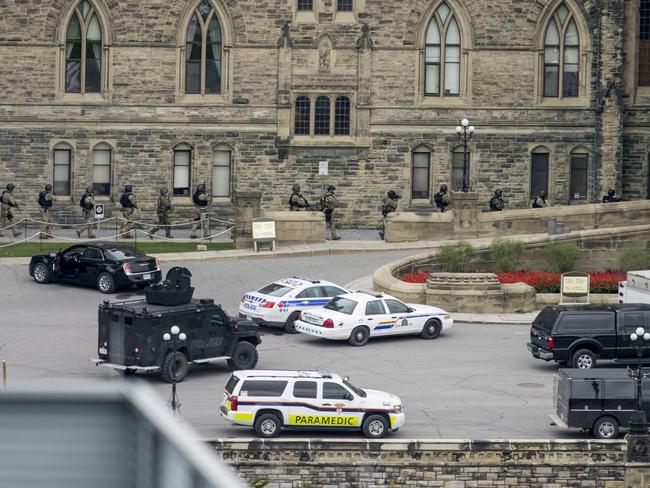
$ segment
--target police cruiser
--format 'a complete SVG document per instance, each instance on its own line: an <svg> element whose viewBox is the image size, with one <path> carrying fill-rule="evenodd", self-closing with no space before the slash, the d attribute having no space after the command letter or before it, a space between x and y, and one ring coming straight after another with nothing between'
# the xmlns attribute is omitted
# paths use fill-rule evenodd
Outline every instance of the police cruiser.
<svg viewBox="0 0 650 488"><path fill-rule="evenodd" d="M295 322L296 331L317 337L335 340L347 340L352 346L363 346L373 337L409 334L417 334L426 339L436 339L441 332L452 327L453 321L448 313L437 307L415 304L406 304L387 294L360 292L355 292L335 297L323 307L316 308L302 313L300 319Z"/></svg>
<svg viewBox="0 0 650 488"><path fill-rule="evenodd" d="M312 280L300 277L293 277L276 281L256 291L247 292L242 298L239 309L240 318L244 318L266 326L284 327L285 331L289 333L296 333L294 326L295 321L303 310L327 304L331 298L341 294L348 293L348 291L336 284L322 280Z"/></svg>
<svg viewBox="0 0 650 488"><path fill-rule="evenodd" d="M395 432L406 422L401 400L395 395L380 391L359 388L352 385L348 377L342 378L338 375L325 371L242 370L233 372L225 387L224 397L220 407L220 415L233 424L253 427L258 436L268 438L277 436L282 429L359 430L368 438L380 438L391 432Z"/></svg>

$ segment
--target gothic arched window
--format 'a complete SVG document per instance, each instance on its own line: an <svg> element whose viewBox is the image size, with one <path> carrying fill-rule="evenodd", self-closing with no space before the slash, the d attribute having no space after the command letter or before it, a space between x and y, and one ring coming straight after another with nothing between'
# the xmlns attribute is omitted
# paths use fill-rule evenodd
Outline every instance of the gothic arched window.
<svg viewBox="0 0 650 488"><path fill-rule="evenodd" d="M580 39L578 27L572 13L562 2L551 17L547 27L544 39L544 70L543 91L544 97L555 97L570 98L579 96L580 76L579 70L580 58Z"/></svg>
<svg viewBox="0 0 650 488"><path fill-rule="evenodd" d="M217 15L211 3L207 0L202 0L197 6L191 17L186 36L185 69L185 93L205 95L220 94L222 90L222 29Z"/></svg>
<svg viewBox="0 0 650 488"><path fill-rule="evenodd" d="M102 56L103 46L101 25L96 11L93 5L87 0L83 0L76 5L68 23L66 34L65 67L65 93L94 93L101 92L102 84Z"/></svg>
<svg viewBox="0 0 650 488"><path fill-rule="evenodd" d="M453 11L443 2L435 11L429 24L426 35L425 54L425 81L424 86L425 96L459 96L461 91L461 35L458 22Z"/></svg>

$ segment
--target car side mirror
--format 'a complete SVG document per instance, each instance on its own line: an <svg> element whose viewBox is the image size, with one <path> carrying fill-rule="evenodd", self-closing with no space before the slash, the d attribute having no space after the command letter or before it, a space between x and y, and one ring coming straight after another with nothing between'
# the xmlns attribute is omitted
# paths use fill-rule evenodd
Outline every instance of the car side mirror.
<svg viewBox="0 0 650 488"><path fill-rule="evenodd" d="M344 398L344 399L348 401L352 401L354 398L353 394L347 393Z"/></svg>
<svg viewBox="0 0 650 488"><path fill-rule="evenodd" d="M408 313L412 313L415 312L415 309L411 307L409 307L408 312Z"/></svg>

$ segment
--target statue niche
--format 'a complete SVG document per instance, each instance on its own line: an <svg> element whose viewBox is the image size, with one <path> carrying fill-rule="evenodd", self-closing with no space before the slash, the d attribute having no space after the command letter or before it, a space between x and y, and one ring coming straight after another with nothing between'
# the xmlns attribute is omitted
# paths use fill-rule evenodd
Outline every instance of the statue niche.
<svg viewBox="0 0 650 488"><path fill-rule="evenodd" d="M327 36L323 36L320 40L318 44L318 72L323 73L328 73L331 71L332 57L332 42Z"/></svg>

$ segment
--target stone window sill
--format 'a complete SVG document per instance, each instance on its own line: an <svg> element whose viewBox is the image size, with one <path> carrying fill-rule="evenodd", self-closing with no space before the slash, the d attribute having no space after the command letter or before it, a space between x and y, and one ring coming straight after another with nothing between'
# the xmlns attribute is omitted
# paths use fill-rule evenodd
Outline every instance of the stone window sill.
<svg viewBox="0 0 650 488"><path fill-rule="evenodd" d="M317 23L316 15L314 11L297 11L294 20L295 23Z"/></svg>
<svg viewBox="0 0 650 488"><path fill-rule="evenodd" d="M181 206L192 206L193 204L191 197L172 197L172 205Z"/></svg>
<svg viewBox="0 0 650 488"><path fill-rule="evenodd" d="M226 197L220 196L213 196L211 201L213 205L216 204L216 205L220 205L231 204L232 202L231 198L230 196Z"/></svg>
<svg viewBox="0 0 650 488"><path fill-rule="evenodd" d="M589 108L589 103L587 99L583 97L578 98L548 98L542 99L539 105L542 108L551 108L555 109L560 108Z"/></svg>
<svg viewBox="0 0 650 488"><path fill-rule="evenodd" d="M467 106L470 103L468 98L463 96L448 96L444 97L428 96L421 96L419 103L422 106L433 108L440 108Z"/></svg>
<svg viewBox="0 0 650 488"><path fill-rule="evenodd" d="M334 23L356 23L357 20L354 12L348 11L341 12L337 11L334 15Z"/></svg>
<svg viewBox="0 0 650 488"><path fill-rule="evenodd" d="M343 145L353 145L355 142L355 137L351 136L293 136L293 146L318 146L325 145L333 143L340 143Z"/></svg>
<svg viewBox="0 0 650 488"><path fill-rule="evenodd" d="M76 93L63 93L61 97L60 96L60 101L67 103L79 103L102 104L108 104L109 100L100 93L88 93L84 94Z"/></svg>
<svg viewBox="0 0 650 488"><path fill-rule="evenodd" d="M229 101L223 92L222 94L205 95L191 94L181 94L177 96L177 103L181 104L190 105L224 105L230 102Z"/></svg>
<svg viewBox="0 0 650 488"><path fill-rule="evenodd" d="M101 196L95 196L95 201L100 203L111 202L113 201L111 196L103 195Z"/></svg>

